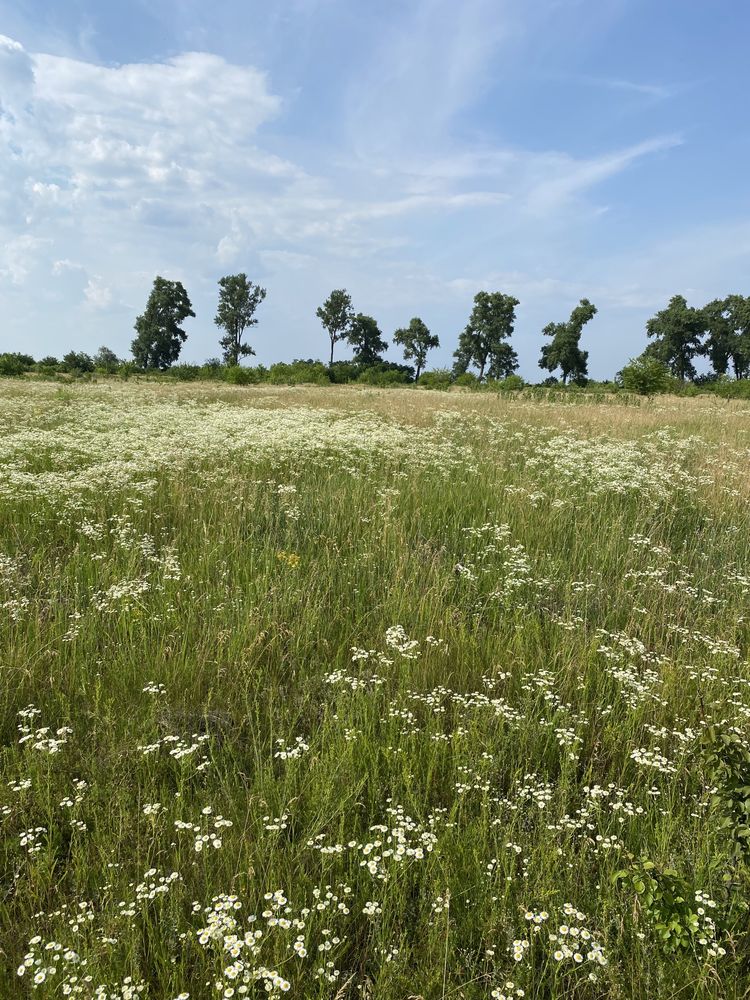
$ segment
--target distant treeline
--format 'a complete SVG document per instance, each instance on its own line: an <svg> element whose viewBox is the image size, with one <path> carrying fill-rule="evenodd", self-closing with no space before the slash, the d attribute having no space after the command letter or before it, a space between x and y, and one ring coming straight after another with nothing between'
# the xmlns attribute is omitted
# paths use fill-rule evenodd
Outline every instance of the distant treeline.
<svg viewBox="0 0 750 1000"><path fill-rule="evenodd" d="M316 311L329 342L329 363L311 360L252 367L239 364L255 352L244 336L258 321L256 313L267 292L242 273L220 278L215 323L221 332L218 342L222 355L199 365L177 364L187 334L181 324L195 313L183 284L157 275L143 313L135 321L136 336L131 345L132 359L122 360L105 345L93 356L72 350L61 358L45 357L38 361L22 353L0 354L0 375L18 376L33 371L42 376L108 374L164 373L183 380L203 378L223 379L231 383L322 384L356 382L376 385L415 384L428 388L496 386L511 390L527 385L517 374L518 356L511 342L519 299L501 292L478 291L465 329L459 334L452 369L425 370L429 352L440 346L439 339L418 316L392 334L393 343L402 348L404 364L386 361L382 356L389 346L374 317L355 311L346 289L335 289ZM689 385L720 390L724 395L745 396L750 377L750 297L731 295L698 308L690 305L679 295L647 322L646 332L651 341L643 352L615 375L613 382L597 384L647 394L685 389ZM588 376L588 353L579 347L584 326L597 314L597 307L584 297L564 321L548 323L540 333L550 340L541 347L539 367L550 374L541 385L592 386ZM335 345L343 340L354 350L351 361L334 361ZM711 372L698 377L695 359L706 358Z"/></svg>

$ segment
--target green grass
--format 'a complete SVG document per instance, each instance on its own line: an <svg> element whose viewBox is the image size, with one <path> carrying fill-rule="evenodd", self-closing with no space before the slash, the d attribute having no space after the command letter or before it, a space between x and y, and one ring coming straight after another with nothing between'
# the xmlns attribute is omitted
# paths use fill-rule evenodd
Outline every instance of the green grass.
<svg viewBox="0 0 750 1000"><path fill-rule="evenodd" d="M414 391L234 389L128 383L122 386L16 386L0 395L3 480L0 486L1 705L0 808L3 812L0 996L203 998L288 992L299 997L465 997L601 998L744 997L749 979L748 869L712 800L704 746L710 722L747 735L750 715L748 454L750 410L715 400L667 400L635 406L558 405ZM676 951L664 944L659 913L616 872L631 871L638 858L675 871L696 915L695 891L707 893L716 932L686 930ZM235 897L242 909L220 910L223 896ZM585 930L589 936L559 934L560 924ZM35 989L35 972L57 966Z"/></svg>

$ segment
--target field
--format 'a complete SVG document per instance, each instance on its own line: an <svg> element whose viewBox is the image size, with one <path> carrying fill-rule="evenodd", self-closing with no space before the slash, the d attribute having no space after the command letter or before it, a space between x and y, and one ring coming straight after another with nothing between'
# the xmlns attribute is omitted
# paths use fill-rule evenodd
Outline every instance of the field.
<svg viewBox="0 0 750 1000"><path fill-rule="evenodd" d="M346 388L272 389L114 382L93 384L3 383L0 389L0 603L3 609L0 810L3 816L0 997L174 1000L287 995L307 998L738 998L750 995L748 828L750 817L750 405L703 398L564 403L480 394Z"/></svg>

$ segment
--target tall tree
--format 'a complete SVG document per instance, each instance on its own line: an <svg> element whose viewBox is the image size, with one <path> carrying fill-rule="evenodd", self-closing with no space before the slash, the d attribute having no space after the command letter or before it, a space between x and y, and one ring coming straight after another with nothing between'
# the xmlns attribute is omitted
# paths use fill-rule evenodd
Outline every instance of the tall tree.
<svg viewBox="0 0 750 1000"><path fill-rule="evenodd" d="M426 362L427 353L432 349L439 347L439 339L437 335L432 334L427 326L419 317L415 317L410 320L408 327L397 329L393 336L393 342L403 347L403 352L405 360L414 360L416 368L415 380L418 380Z"/></svg>
<svg viewBox="0 0 750 1000"><path fill-rule="evenodd" d="M236 366L241 358L255 353L250 345L242 342L244 331L258 322L254 314L260 304L266 297L266 289L249 281L245 273L223 276L219 281L219 303L214 323L226 332L220 341L225 364Z"/></svg>
<svg viewBox="0 0 750 1000"><path fill-rule="evenodd" d="M694 378L696 374L693 358L702 351L702 339L707 327L707 318L704 310L688 306L684 296L676 295L671 298L667 308L660 311L647 322L647 335L656 338L648 349L648 353L667 364L673 374L682 381Z"/></svg>
<svg viewBox="0 0 750 1000"><path fill-rule="evenodd" d="M389 347L387 341L383 340L380 330L374 318L358 312L352 319L345 338L355 348L354 361L365 366L374 364L381 360L380 354Z"/></svg>
<svg viewBox="0 0 750 1000"><path fill-rule="evenodd" d="M353 312L351 298L346 289L338 289L332 291L327 300L316 311L317 316L328 333L330 341L330 358L329 365L333 364L334 347L336 343L346 337L353 319Z"/></svg>
<svg viewBox="0 0 750 1000"><path fill-rule="evenodd" d="M561 372L563 385L570 379L577 381L585 379L588 373L587 362L589 352L581 350L579 345L584 325L590 321L597 312L597 307L584 297L572 311L568 322L548 323L542 331L544 335L551 338L551 343L542 346L539 367L552 372L559 368Z"/></svg>
<svg viewBox="0 0 750 1000"><path fill-rule="evenodd" d="M454 373L463 374L473 363L479 370L478 375L481 380L486 372L494 378L503 377L510 374L518 368L517 352L507 342L513 332L515 320L515 308L520 302L515 297L499 292L480 291L476 295L468 324L459 337L458 347L454 354Z"/></svg>
<svg viewBox="0 0 750 1000"><path fill-rule="evenodd" d="M720 375L726 374L731 359L732 368L737 379L747 377L750 373L750 298L739 295L731 295L724 299L717 299L707 304L703 310L706 321L707 337L701 352L709 356L714 371Z"/></svg>
<svg viewBox="0 0 750 1000"><path fill-rule="evenodd" d="M105 346L101 346L94 357L93 361L96 368L108 374L113 374L119 369L121 362L113 350Z"/></svg>
<svg viewBox="0 0 750 1000"><path fill-rule="evenodd" d="M135 324L136 336L132 343L131 348L135 362L142 368L165 370L176 361L188 334L179 326L186 318L195 316L190 300L182 283L156 276L144 313L137 317Z"/></svg>

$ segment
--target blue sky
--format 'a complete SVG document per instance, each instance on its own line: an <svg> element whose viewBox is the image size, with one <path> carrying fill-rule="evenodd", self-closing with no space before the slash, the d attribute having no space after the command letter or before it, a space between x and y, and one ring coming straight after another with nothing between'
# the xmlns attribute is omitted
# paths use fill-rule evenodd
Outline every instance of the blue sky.
<svg viewBox="0 0 750 1000"><path fill-rule="evenodd" d="M583 295L600 308L584 335L592 376L607 377L644 348L646 319L678 292L696 305L729 292L750 293L750 131L748 127L750 6L742 0L408 0L213 0L13 0L0 0L0 350L27 350L37 356L109 346L125 356L155 274L184 281L195 307L183 361L217 355L216 282L225 273L243 271L269 289L251 338L260 362L326 355L326 339L314 311L334 286L349 289L356 309L376 316L386 336L419 314L442 341L431 363L447 365L477 290L503 290L521 299L514 340L525 376L535 378L543 325L564 318Z"/></svg>

